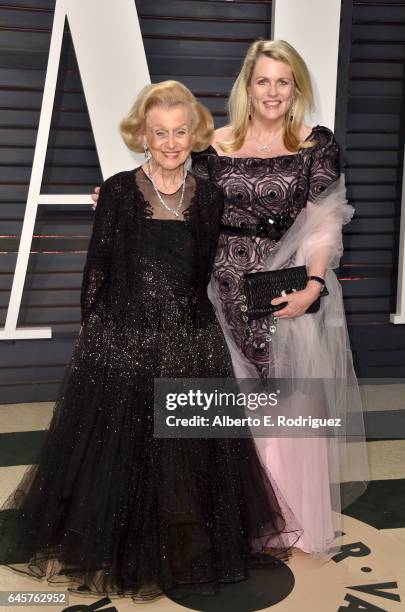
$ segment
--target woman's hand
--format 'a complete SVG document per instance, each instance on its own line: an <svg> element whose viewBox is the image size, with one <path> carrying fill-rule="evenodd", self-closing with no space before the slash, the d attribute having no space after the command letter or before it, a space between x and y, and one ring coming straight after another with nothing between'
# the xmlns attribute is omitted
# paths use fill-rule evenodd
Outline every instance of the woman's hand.
<svg viewBox="0 0 405 612"><path fill-rule="evenodd" d="M286 318L294 318L303 315L311 304L319 297L321 290L321 285L315 281L309 281L307 286L304 290L298 291L282 296L275 298L271 301L271 304L276 305L287 301L287 305L283 309L274 312L274 316L279 319Z"/></svg>
<svg viewBox="0 0 405 612"><path fill-rule="evenodd" d="M99 196L100 188L99 186L97 187L95 187L91 196L92 200L93 200L93 204L92 206L93 210L95 210Z"/></svg>

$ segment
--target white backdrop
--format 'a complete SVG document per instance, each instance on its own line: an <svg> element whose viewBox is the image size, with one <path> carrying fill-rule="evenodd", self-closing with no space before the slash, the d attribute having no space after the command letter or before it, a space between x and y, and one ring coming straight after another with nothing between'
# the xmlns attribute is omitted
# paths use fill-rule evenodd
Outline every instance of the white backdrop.
<svg viewBox="0 0 405 612"><path fill-rule="evenodd" d="M315 97L316 111L313 116L307 119L310 125L315 124L325 125L333 130L335 121L335 111L340 22L341 0L273 0L272 39L284 39L294 46L304 59L310 71Z"/></svg>

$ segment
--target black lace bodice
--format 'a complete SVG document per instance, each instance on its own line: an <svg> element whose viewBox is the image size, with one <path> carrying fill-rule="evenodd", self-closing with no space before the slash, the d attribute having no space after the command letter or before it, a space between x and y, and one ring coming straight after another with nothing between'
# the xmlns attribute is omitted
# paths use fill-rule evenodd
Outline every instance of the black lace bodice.
<svg viewBox="0 0 405 612"><path fill-rule="evenodd" d="M195 206L196 182L194 177L188 173L186 178L182 204L178 217L165 209L158 199L150 180L141 167L136 170L136 181L146 204L148 221L144 224L144 237L139 246L139 252L146 260L160 262L172 274L191 286L195 281L197 272L193 233L191 225L192 213ZM166 194L161 192L161 196L166 204L175 210L181 198L182 186L174 194Z"/></svg>

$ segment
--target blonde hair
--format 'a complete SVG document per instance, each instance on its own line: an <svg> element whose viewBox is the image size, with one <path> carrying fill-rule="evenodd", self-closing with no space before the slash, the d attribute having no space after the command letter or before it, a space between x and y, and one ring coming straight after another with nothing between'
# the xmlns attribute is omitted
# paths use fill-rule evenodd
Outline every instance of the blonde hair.
<svg viewBox="0 0 405 612"><path fill-rule="evenodd" d="M222 149L227 152L237 151L243 145L249 126L249 98L248 89L255 66L259 58L263 56L284 62L292 69L295 87L295 100L293 113L289 111L284 118L284 132L283 137L284 145L288 150L292 151L313 146L314 142L310 141L301 142L299 135L305 111L314 109L314 97L309 72L305 62L299 53L287 42L283 40L257 40L249 47L241 70L232 88L228 104L229 118L233 136L232 140L219 143Z"/></svg>
<svg viewBox="0 0 405 612"><path fill-rule="evenodd" d="M192 135L192 150L197 152L206 149L211 142L214 129L213 119L208 109L197 101L191 91L180 82L172 80L169 80L145 86L140 92L129 113L120 123L120 132L128 148L136 152L144 152L143 141L145 128L146 114L154 107L159 106L169 108L182 104L186 106L190 112Z"/></svg>

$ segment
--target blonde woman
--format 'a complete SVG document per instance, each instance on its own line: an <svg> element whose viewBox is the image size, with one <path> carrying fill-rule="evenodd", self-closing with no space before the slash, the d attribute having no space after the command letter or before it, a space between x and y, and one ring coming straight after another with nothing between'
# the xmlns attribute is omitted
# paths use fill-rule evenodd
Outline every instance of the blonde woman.
<svg viewBox="0 0 405 612"><path fill-rule="evenodd" d="M231 358L206 290L213 264L224 200L220 189L187 171L185 163L191 152L205 149L213 136L212 116L181 83L170 81L145 87L121 127L124 140L133 151L145 151L146 161L140 168L115 174L102 185L84 272L81 298L82 325L38 465L32 467L2 508L4 524L0 540L1 562L18 571L59 584L65 582L78 592L130 595L135 600L149 600L165 592L175 596L185 592L213 593L221 582L242 581L248 574L248 568L259 560L267 568L280 562L267 554L256 556L263 546L277 546L283 554L283 534L290 529L258 457L253 439L167 439L153 437L153 378L232 377Z"/></svg>
<svg viewBox="0 0 405 612"><path fill-rule="evenodd" d="M214 272L214 277L219 289L222 307L235 339L243 352L255 366L261 376L267 377L269 338L268 321L258 320L252 323L253 336L247 337L240 305L240 281L243 274L262 270L263 263L301 210L315 200L329 186L339 178L339 147L331 130L319 125L311 127L303 123L304 112L313 108L313 96L309 74L306 64L296 50L285 41L257 41L249 49L241 71L231 91L229 102L229 126L216 130L212 144L207 150L193 155L195 171L221 187L225 197L225 207ZM301 316L321 293L321 282L326 272L326 261L320 260L308 270L308 274L318 278L309 280L306 290L291 294L283 301L289 304L277 313L277 319Z"/></svg>
<svg viewBox="0 0 405 612"><path fill-rule="evenodd" d="M308 553L330 557L336 547L335 534L341 529L340 510L364 491L367 474L367 460L360 398L353 368L340 287L331 268L337 267L342 251L342 225L350 220L354 208L347 205L343 180L339 167L339 147L332 131L322 125L310 126L304 123L304 114L314 108L313 95L308 68L299 53L287 42L258 40L250 46L229 98L229 124L215 132L212 144L204 151L192 154L194 171L210 180L223 191L225 202L210 294L232 353L234 368L238 377L340 380L337 393L325 393L326 399L316 406L314 399L320 392L314 385L308 408L292 394L281 406L284 416L309 417L313 408L343 424L329 440L313 437L313 431L304 428L295 438L287 438L289 429L272 431L273 438L258 438L256 442L265 463L303 529L303 533L296 546ZM285 305L275 313L277 318L265 317L248 322L244 309L242 281L244 274L295 266L306 265L308 281L304 289L273 300L274 305ZM310 305L319 297L325 281L330 295L322 299L318 314L305 314ZM346 415L348 408L356 415L356 432L349 431ZM340 496L340 485L343 480L353 481L343 489L347 497ZM356 443L347 445L352 432Z"/></svg>

